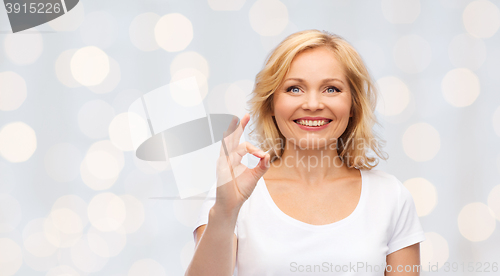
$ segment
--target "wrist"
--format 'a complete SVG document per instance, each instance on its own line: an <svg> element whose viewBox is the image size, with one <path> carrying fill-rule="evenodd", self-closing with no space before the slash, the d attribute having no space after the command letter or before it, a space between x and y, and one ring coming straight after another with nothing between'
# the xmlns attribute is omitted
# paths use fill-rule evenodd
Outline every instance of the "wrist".
<svg viewBox="0 0 500 276"><path fill-rule="evenodd" d="M209 220L210 218L214 221L217 221L224 224L235 225L236 223L239 212L239 207L232 209L228 209L219 205L216 202L213 207L210 209L209 214Z"/></svg>

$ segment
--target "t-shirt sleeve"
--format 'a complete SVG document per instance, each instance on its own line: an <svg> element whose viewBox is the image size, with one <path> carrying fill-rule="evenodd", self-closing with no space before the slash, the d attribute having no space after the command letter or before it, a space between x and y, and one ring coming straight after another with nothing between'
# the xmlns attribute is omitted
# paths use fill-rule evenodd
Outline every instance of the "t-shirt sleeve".
<svg viewBox="0 0 500 276"><path fill-rule="evenodd" d="M214 184L207 194L207 196L201 206L198 217L193 229L193 239L196 230L199 226L204 225L208 223L209 212L215 203L216 193L216 183L214 183ZM234 233L237 235L237 225L235 225Z"/></svg>
<svg viewBox="0 0 500 276"><path fill-rule="evenodd" d="M420 223L412 196L409 190L397 179L399 189L398 206L397 218L396 218L393 232L388 244L388 255L396 251L408 246L421 242L425 240L425 234Z"/></svg>

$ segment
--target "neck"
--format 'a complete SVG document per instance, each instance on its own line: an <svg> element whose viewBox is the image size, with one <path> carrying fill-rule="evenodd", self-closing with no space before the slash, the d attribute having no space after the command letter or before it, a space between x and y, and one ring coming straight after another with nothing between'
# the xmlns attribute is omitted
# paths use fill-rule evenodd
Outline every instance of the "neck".
<svg viewBox="0 0 500 276"><path fill-rule="evenodd" d="M313 186L346 176L354 168L348 168L346 164L342 161L338 155L336 148L335 149L323 148L306 148L302 149L297 146L296 147L290 148L285 147L282 156L271 163L271 170L282 178L289 179L295 181L299 181L305 185Z"/></svg>

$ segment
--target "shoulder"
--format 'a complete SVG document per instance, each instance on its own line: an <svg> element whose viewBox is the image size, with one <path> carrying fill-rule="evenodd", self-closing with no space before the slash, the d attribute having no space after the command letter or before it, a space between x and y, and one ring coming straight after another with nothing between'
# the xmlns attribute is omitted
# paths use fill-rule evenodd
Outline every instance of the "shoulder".
<svg viewBox="0 0 500 276"><path fill-rule="evenodd" d="M369 170L364 170L365 173L369 178L370 185L374 185L379 186L383 188L390 189L400 189L402 185L401 181L395 176L391 174L381 170L376 169L373 169Z"/></svg>
<svg viewBox="0 0 500 276"><path fill-rule="evenodd" d="M408 196L412 196L408 190L398 178L394 175L384 171L376 169L370 170L365 170L365 175L367 175L369 179L368 181L369 189L374 194L376 194L381 197L395 205L399 206L401 201L406 199Z"/></svg>

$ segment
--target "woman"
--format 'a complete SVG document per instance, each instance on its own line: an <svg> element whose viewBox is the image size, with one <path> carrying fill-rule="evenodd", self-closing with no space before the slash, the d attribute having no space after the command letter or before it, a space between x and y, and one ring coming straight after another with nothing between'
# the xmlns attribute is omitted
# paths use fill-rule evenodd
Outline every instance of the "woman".
<svg viewBox="0 0 500 276"><path fill-rule="evenodd" d="M249 120L248 114L244 115L237 127L234 120L226 133L217 166L217 188L210 193L216 195L216 201L205 201L195 230L196 250L185 275L232 275L236 266L237 275L344 275L420 275L419 243L425 239L411 195L397 178L380 170L371 170L379 163L376 157L367 157L370 150L381 159L388 159L379 147L380 142L371 131L376 119L374 115L376 95L371 79L358 53L344 40L338 36L316 30L307 30L290 35L276 47L269 57L264 68L257 76L250 109L256 125L252 135L263 150L247 142L239 144L240 138ZM252 170L241 164L242 157L248 153L260 158L259 164Z"/></svg>

